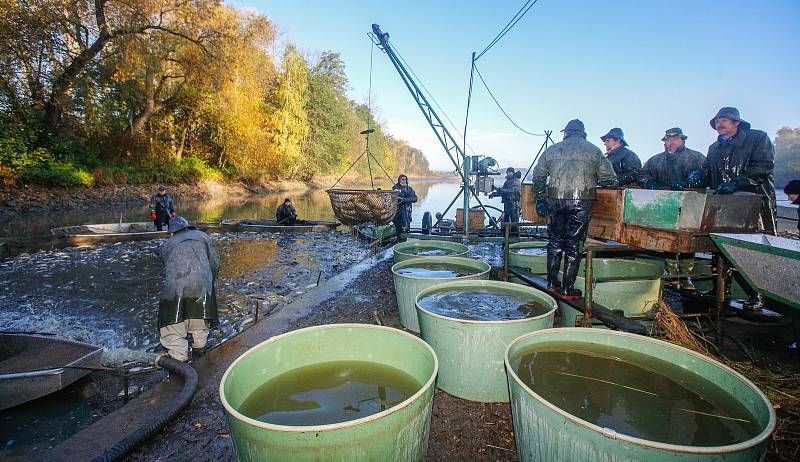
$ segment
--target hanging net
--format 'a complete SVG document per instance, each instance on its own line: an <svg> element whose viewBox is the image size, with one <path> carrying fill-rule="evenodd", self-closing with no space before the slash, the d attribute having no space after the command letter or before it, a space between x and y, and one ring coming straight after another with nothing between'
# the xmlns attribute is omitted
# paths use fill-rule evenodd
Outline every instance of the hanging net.
<svg viewBox="0 0 800 462"><path fill-rule="evenodd" d="M342 189L331 189L327 190L335 216L342 224L350 226L368 223L383 225L390 223L395 215L397 210L399 190L364 190Z"/></svg>

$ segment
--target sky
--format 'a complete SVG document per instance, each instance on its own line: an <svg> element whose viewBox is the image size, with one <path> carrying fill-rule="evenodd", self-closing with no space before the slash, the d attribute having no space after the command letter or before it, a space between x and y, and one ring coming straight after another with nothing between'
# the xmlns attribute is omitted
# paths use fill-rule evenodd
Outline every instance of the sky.
<svg viewBox="0 0 800 462"><path fill-rule="evenodd" d="M766 131L772 138L781 126L800 127L800 0L723 1L713 0L540 0L508 34L476 62L496 98L518 125L533 133L552 129L555 142L568 119L579 118L586 124L588 139L602 148L599 137L613 127L621 127L631 148L644 160L664 150L661 140L666 129L679 126L688 137L686 146L704 153L717 136L708 123L721 106L736 106L754 128ZM390 61L366 36L374 22L390 35L391 42L461 133L463 131L472 51L482 51L526 1L414 0L399 2L363 1L227 0L233 7L263 13L278 27L279 43L292 42L309 57L327 49L341 53L350 82L349 96L355 101L367 103L372 53L372 106L389 132L423 151L434 169L451 169L450 161ZM528 166L544 140L518 131L499 110L475 75L466 140L474 153L493 156L502 166Z"/></svg>

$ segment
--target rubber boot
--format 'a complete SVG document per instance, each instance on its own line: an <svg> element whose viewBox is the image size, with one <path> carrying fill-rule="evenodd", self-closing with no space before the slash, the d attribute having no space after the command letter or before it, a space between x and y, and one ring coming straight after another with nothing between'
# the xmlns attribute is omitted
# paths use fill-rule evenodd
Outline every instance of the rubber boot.
<svg viewBox="0 0 800 462"><path fill-rule="evenodd" d="M694 267L695 262L694 258L685 258L677 261L679 274L691 274ZM691 279L692 278L680 278L680 287L681 291L688 292L692 292L697 291Z"/></svg>
<svg viewBox="0 0 800 462"><path fill-rule="evenodd" d="M562 256L563 252L559 251L555 252L548 250L547 255L547 284L548 289L559 290L561 286L558 277L561 265Z"/></svg>
<svg viewBox="0 0 800 462"><path fill-rule="evenodd" d="M582 292L578 289L573 288L576 279L579 266L579 259L573 256L565 255L564 270L562 289L561 293L566 298L577 298L582 296Z"/></svg>
<svg viewBox="0 0 800 462"><path fill-rule="evenodd" d="M744 302L743 307L745 310L754 311L759 311L764 308L764 304L763 295L757 292L752 295Z"/></svg>
<svg viewBox="0 0 800 462"><path fill-rule="evenodd" d="M665 272L667 276L674 276L679 274L679 261L675 259L665 259ZM672 288L677 288L679 283L678 279L664 279L664 286Z"/></svg>

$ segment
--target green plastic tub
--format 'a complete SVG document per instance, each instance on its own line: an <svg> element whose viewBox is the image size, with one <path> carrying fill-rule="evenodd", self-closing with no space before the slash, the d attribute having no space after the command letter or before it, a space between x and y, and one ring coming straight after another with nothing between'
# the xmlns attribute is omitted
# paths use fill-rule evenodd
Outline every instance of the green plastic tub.
<svg viewBox="0 0 800 462"><path fill-rule="evenodd" d="M465 245L459 243L439 240L410 240L406 242L396 244L393 248L394 263L398 263L405 260L425 256L437 256L466 257L468 249ZM444 255L421 255L417 252L435 253L433 252L444 253Z"/></svg>
<svg viewBox="0 0 800 462"><path fill-rule="evenodd" d="M505 353L505 364L507 369L518 461L606 461L623 462L646 461L714 461L737 462L764 461L768 440L775 428L776 418L771 404L767 398L754 384L738 373L722 364L696 352L661 341L638 335L614 331L576 328L556 328L527 334L513 341ZM640 439L593 424L568 413L545 400L524 384L511 367L517 356L537 348L543 348L565 342L579 342L591 345L605 345L667 360L714 383L737 399L754 418L761 432L751 439L726 446L702 447L677 445Z"/></svg>
<svg viewBox="0 0 800 462"><path fill-rule="evenodd" d="M547 259L546 254L542 255L527 255L520 252L524 249L539 249L543 252L546 252L547 242L541 241L529 241L525 242L520 242L509 244L509 266L516 266L526 269L532 273L546 278L547 272L547 268L546 263ZM508 282L523 283L520 279L510 273L508 278Z"/></svg>
<svg viewBox="0 0 800 462"><path fill-rule="evenodd" d="M417 296L421 290L441 283L456 280L488 280L491 266L484 262L467 258L457 257L421 257L405 260L396 264L392 268L401 323L404 327L416 333L420 332L415 303ZM399 274L398 271L407 268L412 268L421 264L443 264L456 270L463 268L476 273L471 275L448 278L428 278Z"/></svg>
<svg viewBox="0 0 800 462"><path fill-rule="evenodd" d="M233 362L222 377L219 392L227 417L236 454L239 461L372 461L377 460L400 461L423 461L426 455L435 379L439 368L436 354L424 341L406 332L388 327L357 324L336 324L305 328L274 337L253 347ZM252 392L272 378L296 368L325 362L344 361L367 361L390 366L405 372L421 384L419 391L401 403L382 412L359 419L334 424L313 426L288 426L269 424L245 416L237 410Z"/></svg>
<svg viewBox="0 0 800 462"><path fill-rule="evenodd" d="M595 283L593 290L593 301L611 310L622 310L626 316L642 316L650 314L656 308L662 289L662 267L655 263L638 260L602 258L596 258L592 260L593 278L612 277L624 277L643 278L639 280L605 282ZM575 327L575 318L582 313L565 303L559 303L563 325L567 327ZM584 265L582 261L574 287L585 293Z"/></svg>
<svg viewBox="0 0 800 462"><path fill-rule="evenodd" d="M536 289L508 282L476 280L447 282L421 291L417 297L417 301L426 296L445 292L482 289L534 297L548 311L537 316L519 319L495 321L481 321L460 319L443 316L426 310L416 303L422 337L436 352L441 364L437 382L438 387L449 394L468 400L482 402L509 402L508 389L503 363L504 352L508 344L521 335L533 331L552 327L557 305L552 297Z"/></svg>

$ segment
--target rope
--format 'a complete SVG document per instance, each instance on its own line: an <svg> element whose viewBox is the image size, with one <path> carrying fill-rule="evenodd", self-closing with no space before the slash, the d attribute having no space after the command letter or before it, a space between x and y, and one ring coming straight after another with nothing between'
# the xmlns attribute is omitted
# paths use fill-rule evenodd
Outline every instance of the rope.
<svg viewBox="0 0 800 462"><path fill-rule="evenodd" d="M530 0L528 0L497 35L475 59L478 60L506 35L539 0L533 0L532 4Z"/></svg>
<svg viewBox="0 0 800 462"><path fill-rule="evenodd" d="M524 129L515 122L508 114L504 109L497 99L493 94L473 60L473 67L490 96L502 113L516 128L525 133L534 136L546 136L548 133L535 133L528 131ZM472 80L472 77L469 79Z"/></svg>

